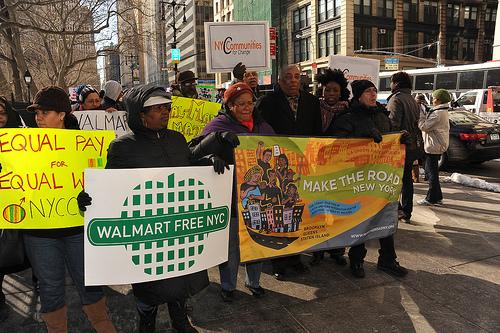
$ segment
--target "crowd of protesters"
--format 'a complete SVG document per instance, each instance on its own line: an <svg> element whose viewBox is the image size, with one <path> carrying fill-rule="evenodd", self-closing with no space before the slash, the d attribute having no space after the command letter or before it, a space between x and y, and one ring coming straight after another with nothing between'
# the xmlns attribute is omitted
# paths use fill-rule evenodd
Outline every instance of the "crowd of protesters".
<svg viewBox="0 0 500 333"><path fill-rule="evenodd" d="M106 169L169 167L197 165L212 165L216 173L223 173L226 166L234 163L234 148L239 145L238 134L320 137L327 136L346 138L369 138L379 144L386 133L401 132L401 142L406 148L399 216L402 221L410 223L413 209L413 190L412 171L419 161L424 161L429 188L426 198L417 203L424 205L443 204L437 164L440 154L447 150L449 125L447 113L451 96L443 89L434 92L432 109L425 105L420 97L412 98L410 77L404 72L395 73L391 79L392 92L386 107L377 102L377 89L375 84L367 80L354 80L349 91L348 82L341 70L327 69L319 75L317 97L301 89L301 68L296 65L283 66L273 91L266 94L260 93L257 73L246 69L244 64L238 63L233 70L235 80L227 90L218 90L222 106L217 116L206 125L200 136L187 143L182 134L166 128L172 103L172 95L200 99L196 87L196 76L191 70L179 73L169 92L158 86L137 86L123 92L120 83L113 81L106 82L101 92L89 85L82 85L77 92L77 102L72 107L68 94L59 87L46 87L39 91L28 111L33 113L39 128L80 129L73 113L82 110L126 111L128 124L132 132L113 141L109 147ZM0 283L5 275L31 266L40 297L42 318L46 325L49 333L67 332L67 310L64 291L66 269L70 272L86 315L96 332L116 332L107 312L106 299L101 287L85 287L83 277L83 227L49 230L23 230L24 245L27 253L26 263L18 267L1 268ZM189 321L186 304L189 298L207 286L209 282L207 271L203 271L185 276L132 285L138 314L140 332L154 332L159 304L166 304L174 328L179 332L198 332ZM221 289L220 296L224 302L233 302L240 262L238 232L237 201L238 191L234 183L232 199L232 214L229 225L228 261L219 265ZM394 235L381 238L377 268L394 276L404 277L408 272L396 259ZM367 251L363 242L349 248L347 262L344 248L327 250L338 265L349 265L352 275L357 278L364 278L363 262ZM309 266L302 262L300 254L271 260L274 277L278 280L286 280L290 274L309 272ZM245 287L257 298L265 296L265 290L260 284L263 262L245 263ZM0 98L0 128L24 128L24 123L5 98ZM259 163L263 177L273 177L273 171L266 160L266 151L260 151ZM77 199L80 209L84 212L93 199L82 190ZM0 290L0 322L8 316L4 295ZM325 251L317 251L312 256L311 265L317 265L324 257Z"/></svg>

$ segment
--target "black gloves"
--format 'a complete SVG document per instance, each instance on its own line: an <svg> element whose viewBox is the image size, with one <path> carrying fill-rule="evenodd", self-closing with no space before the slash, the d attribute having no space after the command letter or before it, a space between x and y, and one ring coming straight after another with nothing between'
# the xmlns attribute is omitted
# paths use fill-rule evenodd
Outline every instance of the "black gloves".
<svg viewBox="0 0 500 333"><path fill-rule="evenodd" d="M246 71L246 66L239 62L233 69L233 73L234 77L240 81L243 81L243 78Z"/></svg>
<svg viewBox="0 0 500 333"><path fill-rule="evenodd" d="M372 128L370 133L375 143L380 143L382 140L382 135L380 131L376 128Z"/></svg>
<svg viewBox="0 0 500 333"><path fill-rule="evenodd" d="M89 196L90 195L83 190L78 194L77 198L78 206L81 211L86 211L86 206L90 206L91 204L92 198Z"/></svg>
<svg viewBox="0 0 500 333"><path fill-rule="evenodd" d="M401 132L400 143L402 144L406 144L410 143L411 139L410 133L408 131L404 130L402 131Z"/></svg>
<svg viewBox="0 0 500 333"><path fill-rule="evenodd" d="M221 142L226 143L227 143L233 148L237 147L240 143L239 139L238 139L237 135L231 132L217 132L219 138Z"/></svg>
<svg viewBox="0 0 500 333"><path fill-rule="evenodd" d="M225 168L229 170L229 165L227 165L225 161L217 156L215 155L213 155L208 158L213 166L214 170L217 174L223 174L224 172L224 168Z"/></svg>

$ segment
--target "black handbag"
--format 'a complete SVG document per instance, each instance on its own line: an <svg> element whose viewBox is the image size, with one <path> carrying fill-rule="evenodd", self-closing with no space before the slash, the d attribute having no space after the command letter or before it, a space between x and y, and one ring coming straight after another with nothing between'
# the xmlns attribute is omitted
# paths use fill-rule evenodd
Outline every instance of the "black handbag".
<svg viewBox="0 0 500 333"><path fill-rule="evenodd" d="M2 229L0 232L0 271L7 271L11 268L25 264L25 252L23 238L21 231L16 229Z"/></svg>

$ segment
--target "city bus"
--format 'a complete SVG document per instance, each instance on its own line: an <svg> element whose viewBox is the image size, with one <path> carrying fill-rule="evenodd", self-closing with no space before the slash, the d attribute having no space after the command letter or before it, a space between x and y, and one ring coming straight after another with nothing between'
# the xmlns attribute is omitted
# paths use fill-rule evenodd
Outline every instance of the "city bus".
<svg viewBox="0 0 500 333"><path fill-rule="evenodd" d="M421 94L425 95L427 101L430 105L430 96L433 90L442 88L447 90L452 94L454 101L462 94L468 91L476 89L486 89L491 86L500 86L500 61L491 61L486 63L455 66L440 67L430 68L405 70L412 78L412 95ZM396 71L382 72L379 75L379 99L386 99L390 94L390 78Z"/></svg>

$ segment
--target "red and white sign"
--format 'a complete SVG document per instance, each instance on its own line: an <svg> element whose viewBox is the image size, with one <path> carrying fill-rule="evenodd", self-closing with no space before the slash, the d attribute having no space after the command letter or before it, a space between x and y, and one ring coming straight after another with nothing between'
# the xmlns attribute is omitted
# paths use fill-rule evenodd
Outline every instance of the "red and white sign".
<svg viewBox="0 0 500 333"><path fill-rule="evenodd" d="M277 29L274 27L270 27L269 30L270 48L270 53L271 59L276 59L276 47Z"/></svg>

